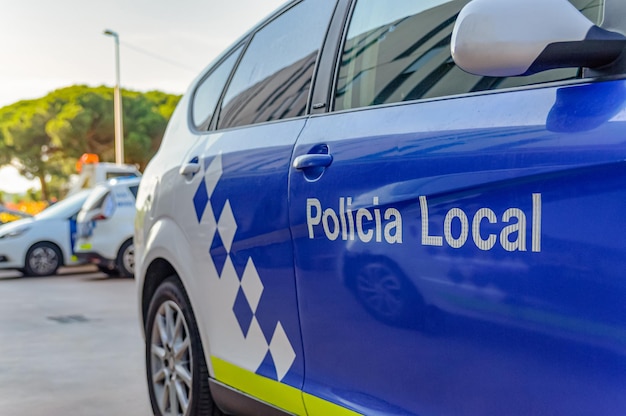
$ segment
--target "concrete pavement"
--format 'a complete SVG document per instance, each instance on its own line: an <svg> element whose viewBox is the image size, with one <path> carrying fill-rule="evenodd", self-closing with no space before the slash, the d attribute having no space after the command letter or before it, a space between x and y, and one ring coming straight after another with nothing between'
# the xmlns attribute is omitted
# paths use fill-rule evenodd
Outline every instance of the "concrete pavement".
<svg viewBox="0 0 626 416"><path fill-rule="evenodd" d="M138 321L134 279L108 278L90 268L64 269L61 275L42 278L24 278L15 272L0 272L0 414L37 416L146 415L151 414L144 372L143 342Z"/></svg>

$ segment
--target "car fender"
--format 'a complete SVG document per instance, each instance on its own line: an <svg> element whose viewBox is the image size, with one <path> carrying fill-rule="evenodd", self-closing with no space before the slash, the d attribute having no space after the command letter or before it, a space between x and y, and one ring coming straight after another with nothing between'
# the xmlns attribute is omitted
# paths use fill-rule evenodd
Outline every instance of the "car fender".
<svg viewBox="0 0 626 416"><path fill-rule="evenodd" d="M136 252L136 275L138 287L140 316L143 316L141 310L143 302L143 290L147 282L145 278L149 267L155 260L162 259L169 263L175 271L185 290L191 304L198 327L210 376L214 376L210 359L211 355L210 340L208 336L208 326L203 317L212 316L211 305L205 300L211 290L209 283L210 279L196 279L190 277L209 272L194 256L191 244L180 227L169 218L165 217L157 220L150 229L146 237L144 246L140 252ZM145 337L142 318L142 333Z"/></svg>
<svg viewBox="0 0 626 416"><path fill-rule="evenodd" d="M63 261L63 265L68 265L77 264L74 254L72 244L72 239L71 235L74 230L70 227L72 226L71 221L66 220L60 221L53 221L36 222L32 225L36 226L39 230L46 230L46 232L38 232L31 235L28 242L25 245L24 257L20 260L25 263L25 258L28 251L32 246L38 243L45 242L51 243L58 247L62 254ZM51 227L56 232L50 232Z"/></svg>

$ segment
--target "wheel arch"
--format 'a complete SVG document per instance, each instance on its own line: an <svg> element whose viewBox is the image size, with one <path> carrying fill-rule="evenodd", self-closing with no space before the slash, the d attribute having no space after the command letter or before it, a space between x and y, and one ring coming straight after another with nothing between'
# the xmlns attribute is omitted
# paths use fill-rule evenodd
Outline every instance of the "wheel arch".
<svg viewBox="0 0 626 416"><path fill-rule="evenodd" d="M173 278L179 283L190 305L191 311L194 317L201 342L201 347L204 355L205 361L210 377L214 378L215 375L211 359L211 353L208 336L208 329L204 326L205 320L202 315L202 305L197 298L199 296L197 288L193 287L192 282L186 282L180 269L174 262L170 261L165 257L159 256L151 260L145 270L142 286L140 290L141 296L141 301L139 306L141 310L141 328L144 339L147 339L146 328L146 321L151 301L155 293L161 284L168 279Z"/></svg>
<svg viewBox="0 0 626 416"><path fill-rule="evenodd" d="M175 222L168 218L161 218L153 224L144 238L135 238L135 278L137 285L137 308L140 315L141 334L145 336L145 327L148 310L151 299L160 284L170 276L176 276L190 303L192 312L198 325L198 330L202 344L210 376L214 376L211 360L211 349L209 336L210 330L207 315L209 307L207 296L211 289L208 285L208 279L200 278L207 271L197 265L197 260L194 256L194 250L185 234Z"/></svg>
<svg viewBox="0 0 626 416"><path fill-rule="evenodd" d="M132 234L131 236L125 239L119 244L116 255L116 259L120 254L121 252L123 247L129 242L133 243L134 239L134 237Z"/></svg>
<svg viewBox="0 0 626 416"><path fill-rule="evenodd" d="M171 263L162 258L156 258L151 262L146 271L142 289L141 304L141 308L142 328L145 328L146 318L152 297L161 283L171 276L174 276L179 281L186 293L187 290L179 275Z"/></svg>

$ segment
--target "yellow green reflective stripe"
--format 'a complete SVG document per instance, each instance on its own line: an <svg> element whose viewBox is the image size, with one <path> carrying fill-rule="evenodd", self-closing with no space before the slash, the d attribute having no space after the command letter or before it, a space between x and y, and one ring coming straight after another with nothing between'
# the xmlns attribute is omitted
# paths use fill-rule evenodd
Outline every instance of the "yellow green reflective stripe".
<svg viewBox="0 0 626 416"><path fill-rule="evenodd" d="M218 381L252 396L267 403L297 415L306 415L301 391L293 387L259 375L236 366L212 355L211 360L215 377Z"/></svg>
<svg viewBox="0 0 626 416"><path fill-rule="evenodd" d="M260 400L296 415L308 415L312 416L323 415L353 416L359 414L350 410L307 393L303 393L299 389L259 375L236 366L215 356L210 356L215 378L220 382L252 396ZM304 406L305 402L308 409L308 414Z"/></svg>
<svg viewBox="0 0 626 416"><path fill-rule="evenodd" d="M307 393L303 393L304 402L309 415L314 416L322 415L345 416L350 416L361 415L358 413L322 399L316 396L311 395Z"/></svg>

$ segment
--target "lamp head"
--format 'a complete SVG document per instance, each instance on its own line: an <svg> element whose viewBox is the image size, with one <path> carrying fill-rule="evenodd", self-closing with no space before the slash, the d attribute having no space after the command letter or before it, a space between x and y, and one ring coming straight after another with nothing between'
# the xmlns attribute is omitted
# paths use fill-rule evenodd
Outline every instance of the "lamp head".
<svg viewBox="0 0 626 416"><path fill-rule="evenodd" d="M107 29L105 30L104 30L103 34L108 36L112 36L116 38L118 38L119 37L117 33L114 31Z"/></svg>

